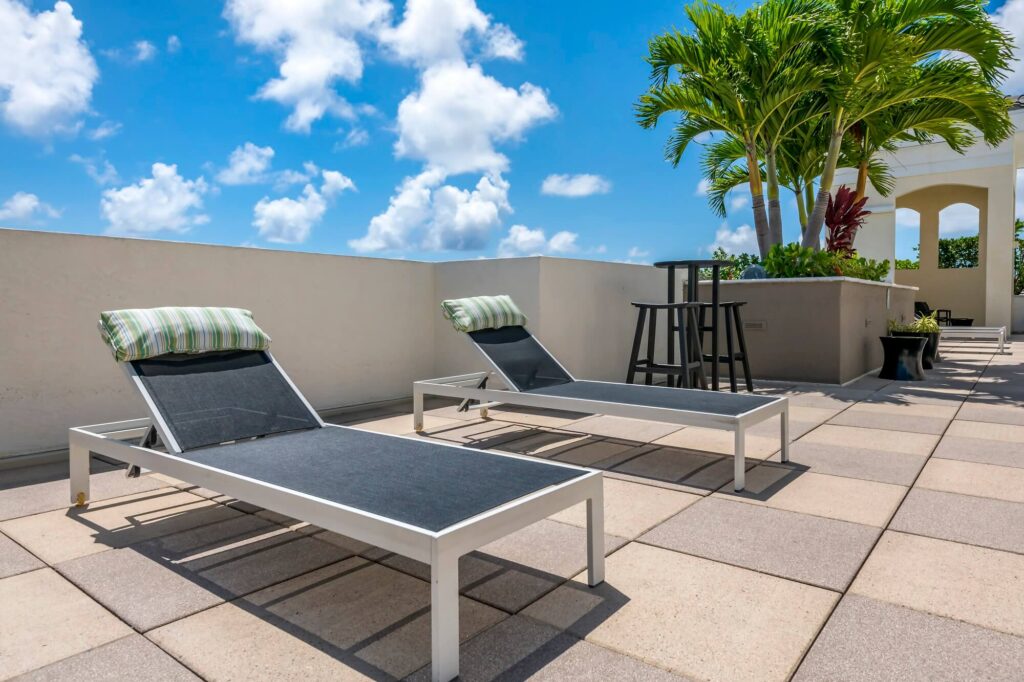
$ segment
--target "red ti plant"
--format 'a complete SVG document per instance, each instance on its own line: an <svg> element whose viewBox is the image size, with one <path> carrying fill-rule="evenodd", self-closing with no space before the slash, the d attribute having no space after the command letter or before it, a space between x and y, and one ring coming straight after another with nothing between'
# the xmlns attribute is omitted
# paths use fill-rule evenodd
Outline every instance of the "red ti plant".
<svg viewBox="0 0 1024 682"><path fill-rule="evenodd" d="M841 254L846 257L851 257L854 252L853 245L856 234L864 222L865 217L872 212L863 210L867 200L867 196L855 201L856 193L845 185L838 188L834 198L829 196L824 222L827 228L826 243L826 248L829 252Z"/></svg>

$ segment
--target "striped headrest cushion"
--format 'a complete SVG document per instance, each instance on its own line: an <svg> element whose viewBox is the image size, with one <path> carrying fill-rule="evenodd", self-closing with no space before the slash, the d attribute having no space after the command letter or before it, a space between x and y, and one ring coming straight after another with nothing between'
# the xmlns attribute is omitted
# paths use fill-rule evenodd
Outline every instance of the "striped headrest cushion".
<svg viewBox="0 0 1024 682"><path fill-rule="evenodd" d="M455 329L462 332L469 332L484 329L496 329L507 326L524 326L527 322L527 318L508 295L481 296L443 301L441 305L445 318L450 320Z"/></svg>
<svg viewBox="0 0 1024 682"><path fill-rule="evenodd" d="M98 328L104 341L110 346L117 361L124 362L149 358L170 353L192 354L215 351L234 350L267 350L270 346L271 338L257 326L250 311L237 308L203 307L163 307L147 309L130 309L101 312Z"/></svg>

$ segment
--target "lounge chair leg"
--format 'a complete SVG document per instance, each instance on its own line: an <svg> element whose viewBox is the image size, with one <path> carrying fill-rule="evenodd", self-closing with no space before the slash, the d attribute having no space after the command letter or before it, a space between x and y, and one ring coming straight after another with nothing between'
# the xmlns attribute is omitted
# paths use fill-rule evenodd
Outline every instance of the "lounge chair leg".
<svg viewBox="0 0 1024 682"><path fill-rule="evenodd" d="M734 491L739 492L745 488L745 430L740 426L735 432L734 478Z"/></svg>
<svg viewBox="0 0 1024 682"><path fill-rule="evenodd" d="M780 420L781 424L780 428L781 444L780 454L781 462L789 462L789 416L788 405L786 405L783 410L780 416Z"/></svg>
<svg viewBox="0 0 1024 682"><path fill-rule="evenodd" d="M453 554L439 551L435 541L432 551L431 574L431 607L432 657L431 666L433 682L448 682L459 675L459 627L458 556Z"/></svg>
<svg viewBox="0 0 1024 682"><path fill-rule="evenodd" d="M422 390L418 386L414 386L413 402L414 422L414 430L418 432L423 430L424 418L423 420L424 402L424 398Z"/></svg>
<svg viewBox="0 0 1024 682"><path fill-rule="evenodd" d="M602 479L597 479L598 489L593 496L587 499L587 529L588 585L592 587L598 585L604 581L604 518L603 495L603 483Z"/></svg>
<svg viewBox="0 0 1024 682"><path fill-rule="evenodd" d="M80 507L85 506L89 500L90 490L89 468L90 464L90 453L88 449L79 445L71 444L69 448L69 464L70 502L74 505Z"/></svg>

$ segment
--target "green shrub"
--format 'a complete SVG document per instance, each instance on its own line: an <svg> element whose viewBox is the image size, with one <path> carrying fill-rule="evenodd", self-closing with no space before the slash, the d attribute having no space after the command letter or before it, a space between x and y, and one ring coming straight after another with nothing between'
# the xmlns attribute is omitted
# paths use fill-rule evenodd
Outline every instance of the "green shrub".
<svg viewBox="0 0 1024 682"><path fill-rule="evenodd" d="M764 268L769 276L775 278L793 278L842 276L881 282L886 276L889 269L888 260L880 262L859 257L855 253L848 257L842 254L815 250L809 247L804 247L797 243L792 243L785 245L776 245L771 248L764 261Z"/></svg>
<svg viewBox="0 0 1024 682"><path fill-rule="evenodd" d="M908 332L924 334L937 333L941 331L936 319L936 313L934 312L929 315L924 315L917 317L912 323L904 323L890 319L888 322L889 333L896 332Z"/></svg>

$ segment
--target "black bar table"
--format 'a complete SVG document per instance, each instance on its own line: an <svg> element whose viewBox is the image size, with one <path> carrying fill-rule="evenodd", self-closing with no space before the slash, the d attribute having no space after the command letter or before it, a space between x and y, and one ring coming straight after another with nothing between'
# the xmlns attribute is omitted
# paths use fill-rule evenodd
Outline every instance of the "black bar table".
<svg viewBox="0 0 1024 682"><path fill-rule="evenodd" d="M718 332L719 304L720 299L719 290L721 268L734 265L731 261L715 260L701 260L682 260L657 262L653 265L657 268L667 269L667 302L671 304L676 302L676 268L686 268L687 291L686 298L687 302L698 302L699 270L703 268L712 269L711 336L712 377L711 390L719 390L719 359L718 346L719 336ZM673 325L669 323L668 328L668 364L674 363ZM702 336L704 330L698 330Z"/></svg>

